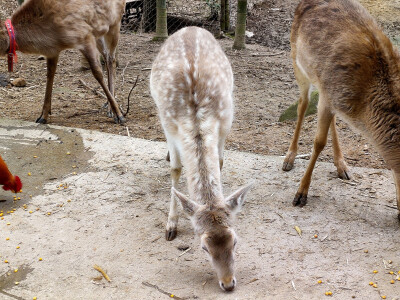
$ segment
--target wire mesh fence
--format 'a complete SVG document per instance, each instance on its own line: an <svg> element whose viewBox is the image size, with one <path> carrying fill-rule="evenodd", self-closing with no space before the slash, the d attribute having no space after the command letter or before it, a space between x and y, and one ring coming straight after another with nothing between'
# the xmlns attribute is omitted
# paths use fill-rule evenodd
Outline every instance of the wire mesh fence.
<svg viewBox="0 0 400 300"><path fill-rule="evenodd" d="M231 30L236 21L236 10L237 0L166 0L167 16L167 22L168 34L171 34L180 29L187 26L197 26L205 28L216 34L223 28L225 32ZM154 32L156 28L157 12L157 0L126 0L126 9L122 24L123 29L128 30L132 30L138 32Z"/></svg>

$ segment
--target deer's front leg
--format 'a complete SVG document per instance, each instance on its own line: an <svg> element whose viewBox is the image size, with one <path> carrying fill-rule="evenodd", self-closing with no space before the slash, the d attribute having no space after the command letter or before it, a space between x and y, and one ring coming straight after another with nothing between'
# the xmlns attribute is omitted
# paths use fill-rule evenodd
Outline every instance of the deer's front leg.
<svg viewBox="0 0 400 300"><path fill-rule="evenodd" d="M41 115L40 116L36 121L36 123L46 124L47 123L48 115L51 114L51 102L53 85L59 56L55 56L57 57L47 58L47 79L45 97Z"/></svg>
<svg viewBox="0 0 400 300"><path fill-rule="evenodd" d="M327 137L332 119L333 115L329 108L325 107L322 100L322 97L320 97L320 101L318 109L318 116L317 131L314 142L314 146L312 155L309 164L305 173L300 183L300 185L296 194L293 201L293 205L303 207L307 203L307 199L308 191L311 181L312 173L316 162L319 155L324 148L327 142Z"/></svg>
<svg viewBox="0 0 400 300"><path fill-rule="evenodd" d="M400 173L396 173L395 171L392 171L395 183L396 189L396 198L397 200L398 216L400 222Z"/></svg>
<svg viewBox="0 0 400 300"><path fill-rule="evenodd" d="M309 96L308 94L311 86L308 80L302 72L298 68L294 61L294 71L295 75L300 91L300 97L298 102L297 113L298 119L297 119L295 131L289 148L285 157L283 165L281 170L289 171L293 168L295 159L297 154L299 140L301 128L303 123L306 110L308 106L309 100Z"/></svg>
<svg viewBox="0 0 400 300"><path fill-rule="evenodd" d="M166 229L166 240L170 241L174 239L177 235L177 226L179 217L178 212L178 205L176 197L171 193L171 198L170 207L167 224ZM175 189L179 180L181 173L182 168L172 168L171 171L172 185Z"/></svg>

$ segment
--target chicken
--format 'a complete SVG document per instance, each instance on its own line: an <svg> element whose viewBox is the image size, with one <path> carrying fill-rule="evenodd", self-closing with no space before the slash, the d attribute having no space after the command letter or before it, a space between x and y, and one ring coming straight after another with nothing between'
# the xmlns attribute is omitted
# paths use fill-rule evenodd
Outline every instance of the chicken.
<svg viewBox="0 0 400 300"><path fill-rule="evenodd" d="M12 192L17 193L21 191L22 187L22 183L19 177L17 176L13 176L9 170L6 164L0 156L0 185L3 185L3 189L7 191L7 190L11 190Z"/></svg>

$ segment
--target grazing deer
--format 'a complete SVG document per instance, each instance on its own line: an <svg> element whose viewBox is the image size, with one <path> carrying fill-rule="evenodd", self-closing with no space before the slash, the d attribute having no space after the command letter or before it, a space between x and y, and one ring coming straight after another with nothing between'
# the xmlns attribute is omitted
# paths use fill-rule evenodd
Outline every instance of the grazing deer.
<svg viewBox="0 0 400 300"><path fill-rule="evenodd" d="M356 0L303 0L297 7L292 27L291 38L292 55L295 76L300 89L300 96L298 108L298 119L293 139L283 164L283 170L289 171L292 167L296 156L300 129L308 103L311 84L315 85L319 91L318 122L313 151L309 165L292 204L302 206L306 204L308 191L314 166L319 155L326 143L329 127L331 131L334 154L334 160L339 176L344 179L350 178L347 166L340 148L336 130L335 115L337 114L361 132L374 144L393 172L397 190L397 204L400 211L400 56L397 50L383 33L368 12Z"/></svg>
<svg viewBox="0 0 400 300"><path fill-rule="evenodd" d="M47 57L47 82L44 103L41 115L35 122L45 124L51 111L51 102L54 77L60 52L66 49L73 48L79 49L88 61L93 74L104 90L111 108L115 115L115 121L123 124L124 118L114 97L115 59L115 51L119 38L120 23L124 10L125 0L67 0L63 1L53 0L27 0L22 6L18 8L12 16L11 21L0 30L0 55L9 55L9 69L13 62L12 57L15 48L22 52L43 55ZM97 52L96 47L105 58L108 76L108 89L104 81L101 66L96 58Z"/></svg>
<svg viewBox="0 0 400 300"><path fill-rule="evenodd" d="M166 137L169 151L172 183L170 208L166 230L166 239L170 241L176 237L178 220L177 199L181 202L184 212L190 217L196 234L200 236L202 249L208 254L217 273L221 289L227 291L233 290L236 284L234 273L234 252L237 240L235 232L232 227L234 215L240 210L250 186L243 187L227 198L223 198L220 170L223 164L223 153L225 139L232 125L233 113L233 75L229 61L218 43L208 31L195 27L187 27L173 34L162 47L153 64L150 79L151 94L157 105L161 121ZM186 168L189 198L175 189L180 178L182 165Z"/></svg>

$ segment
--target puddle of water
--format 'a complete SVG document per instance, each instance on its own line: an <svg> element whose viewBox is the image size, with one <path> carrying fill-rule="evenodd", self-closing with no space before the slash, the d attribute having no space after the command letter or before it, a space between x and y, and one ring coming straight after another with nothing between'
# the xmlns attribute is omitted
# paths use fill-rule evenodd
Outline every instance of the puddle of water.
<svg viewBox="0 0 400 300"><path fill-rule="evenodd" d="M15 299L24 299L17 296L15 296L9 293L4 291L5 290L9 290L16 286L14 282L21 282L26 279L28 274L32 272L35 269L27 265L23 265L18 267L18 271L16 273L13 269L8 271L4 274L0 276L0 294L3 294Z"/></svg>

